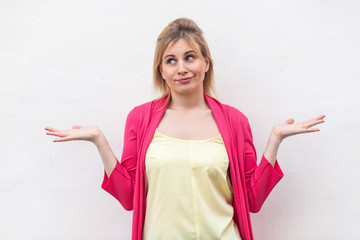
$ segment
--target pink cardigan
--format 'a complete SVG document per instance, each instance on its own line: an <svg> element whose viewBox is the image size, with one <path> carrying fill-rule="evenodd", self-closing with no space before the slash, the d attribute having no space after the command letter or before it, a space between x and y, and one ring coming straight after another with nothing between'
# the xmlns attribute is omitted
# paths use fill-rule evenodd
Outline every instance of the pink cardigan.
<svg viewBox="0 0 360 240"><path fill-rule="evenodd" d="M247 117L237 109L228 105L220 103L218 100L204 94L206 100L211 110L223 139L229 159L230 171L230 177L233 188L234 196L233 206L234 208L234 220L238 227L240 233L243 240L252 240L253 236L250 218L250 212L258 212L271 191L284 175L276 161L274 168L263 155L259 165L257 167L257 160L256 151L253 144L252 134ZM141 240L146 210L145 162L146 153L155 131L168 105L158 111L164 104L166 97L160 99L151 101L133 108L127 116L124 137L124 142L121 163L118 160L115 168L108 179L105 172L102 187L102 188L116 198L126 210L133 210L132 240Z"/></svg>

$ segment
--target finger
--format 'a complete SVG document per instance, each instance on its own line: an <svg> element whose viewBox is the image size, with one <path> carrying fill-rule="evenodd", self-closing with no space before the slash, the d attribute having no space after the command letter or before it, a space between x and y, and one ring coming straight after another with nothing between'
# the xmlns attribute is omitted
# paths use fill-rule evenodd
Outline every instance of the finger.
<svg viewBox="0 0 360 240"><path fill-rule="evenodd" d="M323 115L320 115L317 117L307 120L300 122L303 124L309 124L319 121L324 121L324 119L322 119L326 116L322 114Z"/></svg>
<svg viewBox="0 0 360 240"><path fill-rule="evenodd" d="M306 132L316 132L321 130L317 128L310 128L312 129L307 129Z"/></svg>
<svg viewBox="0 0 360 240"><path fill-rule="evenodd" d="M74 129L79 129L83 126L79 125L75 125L71 128Z"/></svg>
<svg viewBox="0 0 360 240"><path fill-rule="evenodd" d="M301 123L307 124L315 122L319 120L324 120L322 119L326 116L322 114L317 117L307 120L306 120Z"/></svg>
<svg viewBox="0 0 360 240"><path fill-rule="evenodd" d="M64 137L62 138L54 139L53 142L62 142L74 140L72 138L68 137Z"/></svg>
<svg viewBox="0 0 360 240"><path fill-rule="evenodd" d="M313 121L322 120L325 116L326 115L322 114L318 116L310 120Z"/></svg>
<svg viewBox="0 0 360 240"><path fill-rule="evenodd" d="M326 121L322 119L320 119L316 121L316 124L323 123Z"/></svg>
<svg viewBox="0 0 360 240"><path fill-rule="evenodd" d="M309 128L318 124L320 124L326 122L322 119L320 119L306 124L304 126L307 128Z"/></svg>
<svg viewBox="0 0 360 240"><path fill-rule="evenodd" d="M68 135L64 133L60 131L61 132L48 132L45 134L59 137L65 137Z"/></svg>
<svg viewBox="0 0 360 240"><path fill-rule="evenodd" d="M45 127L45 130L52 131L60 131L60 130L50 127Z"/></svg>
<svg viewBox="0 0 360 240"><path fill-rule="evenodd" d="M312 129L304 129L300 130L295 134L299 134L308 133L320 131L321 130L314 128L310 128Z"/></svg>
<svg viewBox="0 0 360 240"><path fill-rule="evenodd" d="M294 123L295 119L291 118L285 121L286 124L290 124Z"/></svg>

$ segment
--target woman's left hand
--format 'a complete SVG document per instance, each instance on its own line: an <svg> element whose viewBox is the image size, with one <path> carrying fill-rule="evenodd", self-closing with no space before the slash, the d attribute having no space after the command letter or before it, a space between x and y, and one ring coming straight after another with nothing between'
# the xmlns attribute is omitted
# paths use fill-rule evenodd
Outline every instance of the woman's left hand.
<svg viewBox="0 0 360 240"><path fill-rule="evenodd" d="M325 122L324 119L325 115L322 114L315 118L308 120L300 122L294 122L296 121L292 118L289 119L283 123L275 125L272 130L272 134L281 141L287 137L292 135L296 135L296 134L313 132L320 131L318 128L310 128L318 124Z"/></svg>

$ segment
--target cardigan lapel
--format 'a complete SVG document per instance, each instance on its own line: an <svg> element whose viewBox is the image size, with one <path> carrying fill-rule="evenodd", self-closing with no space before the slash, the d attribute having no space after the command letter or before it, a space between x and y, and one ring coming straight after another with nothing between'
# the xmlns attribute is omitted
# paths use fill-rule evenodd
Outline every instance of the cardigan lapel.
<svg viewBox="0 0 360 240"><path fill-rule="evenodd" d="M224 107L225 105L221 103L217 100L213 98L208 96L204 93L205 98L211 110L220 132L223 138L224 143L229 159L230 173L230 177L232 185L234 192L234 200L233 204L234 208L234 217L236 222L239 227L239 230L242 236L246 236L247 240L248 233L248 229L244 229L247 224L248 220L245 213L240 216L236 213L242 212L240 211L247 208L240 206L246 206L246 200L242 192L246 191L246 188L242 179L244 179L244 171L242 161L243 163L243 155L241 150L237 145L235 139L234 132L231 127L237 127L241 128L241 126L231 126L229 120L229 109Z"/></svg>
<svg viewBox="0 0 360 240"><path fill-rule="evenodd" d="M241 235L248 239L248 229L243 229L247 224L248 219L244 219L244 215L240 216L236 214L237 210L247 209L240 207L245 205L246 200L242 194L244 190L242 189L243 184L241 180L243 172L242 160L242 155L239 156L237 147L234 141L234 135L229 122L228 109L223 106L226 106L217 100L203 93L206 100L210 108L218 127L224 141L224 144L229 158L230 172L230 177L234 191L234 214L235 220L238 224ZM140 203L140 211L136 214L138 218L138 227L137 236L133 239L141 239L145 219L146 207L145 167L145 159L147 150L150 144L156 129L164 114L168 106L168 102L160 111L157 111L165 102L167 95L157 101L153 101L150 107L148 115L150 121L147 129L144 129L144 140L142 144L139 159L138 166L140 181L140 195L142 195ZM238 128L242 126L234 126Z"/></svg>
<svg viewBox="0 0 360 240"><path fill-rule="evenodd" d="M140 203L139 201L140 208L135 209L137 212L134 211L134 218L137 217L135 222L133 218L133 223L137 225L137 232L133 234L133 239L141 239L142 237L144 223L145 219L146 209L146 189L145 178L146 180L145 171L145 159L147 150L150 144L156 129L160 121L166 110L168 103L159 112L158 110L164 103L166 96L158 100L152 101L146 115L149 123L143 130L144 134L142 144L140 148L140 154L138 160L138 173L137 177L140 178L138 183L139 185Z"/></svg>

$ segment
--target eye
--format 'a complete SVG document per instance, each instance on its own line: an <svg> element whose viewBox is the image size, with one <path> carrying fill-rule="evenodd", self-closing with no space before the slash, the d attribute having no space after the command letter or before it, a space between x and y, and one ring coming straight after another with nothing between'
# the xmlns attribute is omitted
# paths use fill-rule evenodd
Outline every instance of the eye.
<svg viewBox="0 0 360 240"><path fill-rule="evenodd" d="M186 58L187 61L190 61L196 58L195 57L194 55L187 55Z"/></svg>
<svg viewBox="0 0 360 240"><path fill-rule="evenodd" d="M171 58L167 59L166 63L168 64L172 64L176 61L175 60L174 58Z"/></svg>

